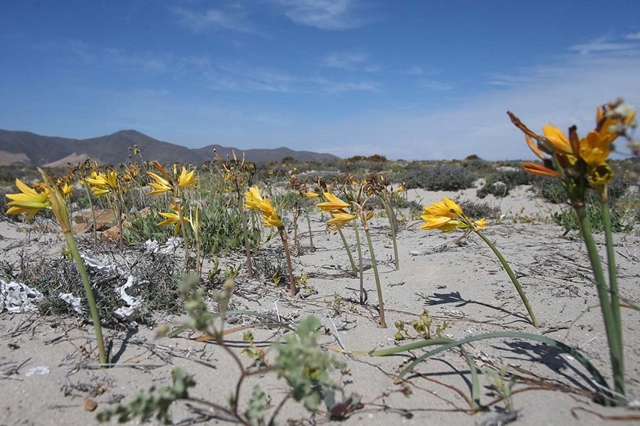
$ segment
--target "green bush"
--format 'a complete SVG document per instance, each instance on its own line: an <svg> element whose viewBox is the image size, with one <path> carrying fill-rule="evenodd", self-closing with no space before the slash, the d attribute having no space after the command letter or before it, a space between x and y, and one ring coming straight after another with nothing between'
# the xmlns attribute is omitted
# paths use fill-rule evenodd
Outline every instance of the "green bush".
<svg viewBox="0 0 640 426"><path fill-rule="evenodd" d="M456 191L473 187L475 180L479 177L475 174L458 164L454 165L445 164L429 166L419 162L408 164L403 181L406 183L406 189L421 188L431 191Z"/></svg>

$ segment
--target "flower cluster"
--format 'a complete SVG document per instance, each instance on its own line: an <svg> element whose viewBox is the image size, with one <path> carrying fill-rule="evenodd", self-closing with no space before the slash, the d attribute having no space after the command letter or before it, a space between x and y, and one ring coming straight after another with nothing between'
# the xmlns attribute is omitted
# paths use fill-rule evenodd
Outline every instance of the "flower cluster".
<svg viewBox="0 0 640 426"><path fill-rule="evenodd" d="M542 127L543 135L537 134L526 127L511 111L507 112L514 125L524 132L526 142L535 155L542 160L542 164L527 162L522 164L525 170L534 174L562 179L572 203L581 203L584 199L584 193L587 188L594 188L603 200L607 198L606 187L613 180L614 174L607 160L613 149L613 142L620 136L624 135L628 128L636 127L636 111L622 104L622 100L618 100L597 108L595 128L582 138L578 136L577 129L575 125L568 128L568 136L555 126L547 125Z"/></svg>
<svg viewBox="0 0 640 426"><path fill-rule="evenodd" d="M179 196L179 189L193 188L198 178L194 176L195 170L188 172L184 166L182 168L180 173L178 174L175 164L172 177L158 161L151 162L162 175L161 176L153 172L148 171L147 174L156 182L150 182L148 185L154 189L148 195L158 195L173 191L174 196Z"/></svg>
<svg viewBox="0 0 640 426"><path fill-rule="evenodd" d="M321 211L328 212L332 215L332 219L327 221L327 225L342 226L349 222L357 217L355 214L350 213L350 205L330 192L324 192L323 195L329 201L318 203L317 206Z"/></svg>

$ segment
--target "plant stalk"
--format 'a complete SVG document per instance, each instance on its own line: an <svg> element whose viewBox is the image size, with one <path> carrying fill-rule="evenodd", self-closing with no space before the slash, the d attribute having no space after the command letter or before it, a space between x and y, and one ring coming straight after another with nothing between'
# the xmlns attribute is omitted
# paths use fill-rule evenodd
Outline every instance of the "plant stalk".
<svg viewBox="0 0 640 426"><path fill-rule="evenodd" d="M101 323L97 307L94 296L85 266L79 253L78 247L71 231L65 231L64 234L67 245L73 257L81 277L84 287L85 293L89 307L95 331L100 361L101 364L108 364L108 359L103 337Z"/></svg>
<svg viewBox="0 0 640 426"><path fill-rule="evenodd" d="M349 259L352 268L353 276L357 275L356 267L353 256L349 248L349 246L345 236L342 230L342 227L338 227L338 231L341 238Z"/></svg>
<svg viewBox="0 0 640 426"><path fill-rule="evenodd" d="M602 266L593 235L590 222L586 212L584 205L576 205L574 208L578 216L583 237L592 267L593 271L607 338L609 349L615 391L622 396L625 396L623 350L621 336L621 325L614 312L611 300L609 298L609 293L610 289L607 286ZM610 247L613 251L612 241L610 246L608 240L607 245L608 257ZM603 218L606 222L605 216L608 216L608 211L604 214L605 206L603 203ZM609 217L609 226L607 239L611 238L610 231L611 226ZM610 274L615 274L615 263L609 267L614 267L613 271L609 270ZM625 401L619 396L618 401L622 405ZM617 281L613 280L616 282L616 299L618 298L617 291ZM613 256L613 252L609 255Z"/></svg>
<svg viewBox="0 0 640 426"><path fill-rule="evenodd" d="M285 253L287 265L290 284L290 296L295 298L296 290L296 284L295 279L293 275L293 271L288 240L286 233L284 229L279 229L279 231L282 241L283 246Z"/></svg>
<svg viewBox="0 0 640 426"><path fill-rule="evenodd" d="M372 242L368 226L364 213L360 213L364 223L364 228L367 241L371 258L372 266L376 283L377 294L379 303L380 325L383 328L387 328L385 317L383 297L379 275Z"/></svg>
<svg viewBox="0 0 640 426"><path fill-rule="evenodd" d="M515 274L504 257L492 242L484 235L479 231L475 229L476 234L488 245L497 257L508 274L518 293L530 317L532 325L537 328L540 326L521 285L520 284Z"/></svg>

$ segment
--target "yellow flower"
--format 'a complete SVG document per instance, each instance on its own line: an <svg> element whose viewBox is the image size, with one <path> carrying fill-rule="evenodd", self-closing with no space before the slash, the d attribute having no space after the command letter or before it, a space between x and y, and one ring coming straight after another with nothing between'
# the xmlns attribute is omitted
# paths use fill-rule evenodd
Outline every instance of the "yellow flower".
<svg viewBox="0 0 640 426"><path fill-rule="evenodd" d="M108 194L117 189L118 185L117 178L117 173L114 171L110 171L106 176L103 172L97 173L93 172L90 177L85 180L90 185L94 195L98 196L102 196Z"/></svg>
<svg viewBox="0 0 640 426"><path fill-rule="evenodd" d="M420 216L426 223L420 226L420 229L427 230L431 230L438 229L443 232L449 232L460 227L463 223L457 220L444 216L436 216L426 214Z"/></svg>
<svg viewBox="0 0 640 426"><path fill-rule="evenodd" d="M154 189L148 195L157 195L172 191L172 187L170 183L165 179L155 173L147 171L147 174L156 181L155 182L150 182L148 185Z"/></svg>
<svg viewBox="0 0 640 426"><path fill-rule="evenodd" d="M305 193L305 196L312 198L320 197L319 196L319 194L317 192L309 191Z"/></svg>
<svg viewBox="0 0 640 426"><path fill-rule="evenodd" d="M547 140L552 144L555 150L563 153L571 155L575 155L569 140L561 130L554 126L545 125L542 126L544 135Z"/></svg>
<svg viewBox="0 0 640 426"><path fill-rule="evenodd" d="M188 172L183 165L180 175L178 179L178 186L182 188L191 188L194 186L198 179L194 176L195 170Z"/></svg>
<svg viewBox="0 0 640 426"><path fill-rule="evenodd" d="M64 183L61 188L61 191L64 197L66 198L70 196L73 192L73 187L68 184L69 183Z"/></svg>
<svg viewBox="0 0 640 426"><path fill-rule="evenodd" d="M174 235L178 235L179 230L181 225L179 213L174 203L172 201L171 205L173 212L161 212L158 213L166 219L158 223L159 226L163 226L174 225ZM183 221L190 223L190 219L183 217Z"/></svg>
<svg viewBox="0 0 640 426"><path fill-rule="evenodd" d="M333 212L331 213L333 217L333 218L327 221L327 224L331 225L335 225L342 226L349 222L357 217L357 216L349 213L337 212Z"/></svg>
<svg viewBox="0 0 640 426"><path fill-rule="evenodd" d="M262 220L263 223L267 226L275 227L279 229L284 229L284 226L281 220L275 211L276 210L271 210L273 211L262 211L263 215Z"/></svg>
<svg viewBox="0 0 640 426"><path fill-rule="evenodd" d="M323 195L328 201L317 204L317 206L320 210L328 212L339 211L344 211L344 209L349 209L350 205L329 192L324 192Z"/></svg>
<svg viewBox="0 0 640 426"><path fill-rule="evenodd" d="M31 188L18 179L15 182L17 188L22 192L17 194L6 194L6 197L12 201L6 203L9 208L6 213L11 215L15 215L23 213L28 213L26 220L30 220L39 211L46 208L51 208L50 199L48 191L46 190L39 192Z"/></svg>
<svg viewBox="0 0 640 426"><path fill-rule="evenodd" d="M245 194L246 198L244 208L252 210L259 210L262 214L262 222L267 226L271 226L276 227L280 230L284 229L284 226L275 209L268 199L262 197L258 188L256 187L251 187Z"/></svg>
<svg viewBox="0 0 640 426"><path fill-rule="evenodd" d="M149 184L153 189L148 195L157 195L172 191L177 197L179 194L178 188L192 188L198 180L194 175L196 170L189 171L188 173L186 167L183 166L179 175L177 172L177 167L174 163L173 170L173 176L170 175L162 165L157 161L153 161L152 163L156 169L160 172L162 176L148 171L147 174L156 182L150 182Z"/></svg>
<svg viewBox="0 0 640 426"><path fill-rule="evenodd" d="M486 221L484 218L474 221L469 220L464 214L461 207L451 199L444 197L442 201L423 208L424 214L420 216L426 223L420 226L420 229L427 230L432 230L437 229L443 232L449 232L458 229L474 229L472 230L484 229L486 225Z"/></svg>
<svg viewBox="0 0 640 426"><path fill-rule="evenodd" d="M424 214L434 216L442 216L452 218L454 218L462 215L462 210L460 206L452 200L444 196L443 201L435 203L430 206L424 208Z"/></svg>
<svg viewBox="0 0 640 426"><path fill-rule="evenodd" d="M263 199L258 188L256 187L249 187L249 191L245 192L245 203L244 207L247 209L259 209L260 204L263 202Z"/></svg>

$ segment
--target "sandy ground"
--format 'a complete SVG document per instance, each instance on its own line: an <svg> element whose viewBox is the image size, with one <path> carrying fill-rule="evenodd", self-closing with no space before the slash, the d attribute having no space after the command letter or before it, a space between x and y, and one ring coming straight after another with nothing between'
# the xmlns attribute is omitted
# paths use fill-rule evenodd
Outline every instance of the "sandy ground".
<svg viewBox="0 0 640 426"><path fill-rule="evenodd" d="M458 351L444 352L420 364L406 383L394 383L395 376L421 349L400 356L379 357L348 355L340 350L367 351L395 346L395 322L411 323L426 307L434 319L434 327L448 322L444 335L456 339L497 331L523 331L547 336L579 349L610 381L607 346L595 288L591 281L587 257L579 236L542 220L551 208L522 189L501 200L490 198L483 200L501 208L502 218L490 222L485 234L496 244L517 273L542 326L536 329L526 321L526 312L506 273L490 250L479 238L472 236L461 245L451 244L461 234L420 231L418 222L409 220L398 233L400 270L394 269L392 245L384 219L374 219L373 238L380 271L389 328L379 327L373 270L364 271L368 305L357 304L359 281L343 273L350 267L339 237L325 232L319 215L313 217L315 251L310 249L308 236L302 235L302 254L294 259L295 275L305 274L317 293L291 299L285 290L267 283L239 277L235 308L275 314L293 321L312 314L320 318L326 331L320 343L348 365L348 374L340 377L346 394L360 394L364 405L342 422L348 425L427 424L498 425L503 404L481 376L481 402L487 406L483 412L471 415L467 399L470 393L468 366ZM197 342L185 332L176 338L157 338L154 330L142 327L129 331L105 329L106 338L113 342L116 367L99 370L92 327L78 318L49 318L27 313L13 314L0 312L0 425L94 425L96 413L130 401L139 391L171 384L171 367L181 366L198 381L192 395L224 404L240 373L228 355L216 344ZM510 373L518 377L513 396L518 425L588 425L636 423L640 412L626 408L608 409L591 401L594 387L587 372L573 358L536 342L513 339L495 339L472 343L466 347L478 366L507 364ZM615 235L621 295L636 304L640 302L638 245L639 237L635 233ZM20 250L59 255L56 233L42 233L27 243L23 225L0 222L0 248L6 259L18 260ZM640 398L640 327L638 312L622 309L628 393ZM277 424L332 423L323 411L311 417L299 404L287 400L276 419ZM241 406L256 382L269 394L273 408L283 399L287 385L270 373L248 381L241 396ZM178 403L171 411L176 424L218 424L224 421L207 418ZM443 195L473 199L475 190L458 193L410 192L410 196L425 205L440 200ZM281 338L281 330L255 330L257 343L265 345L268 360L274 357L267 343ZM242 332L228 334L229 343L241 348ZM159 321L178 325L182 319L162 317ZM98 403L96 411L87 411L92 402ZM251 289L253 297L240 297ZM268 246L278 247L275 238Z"/></svg>

